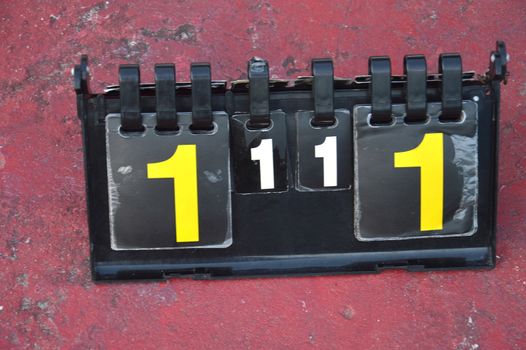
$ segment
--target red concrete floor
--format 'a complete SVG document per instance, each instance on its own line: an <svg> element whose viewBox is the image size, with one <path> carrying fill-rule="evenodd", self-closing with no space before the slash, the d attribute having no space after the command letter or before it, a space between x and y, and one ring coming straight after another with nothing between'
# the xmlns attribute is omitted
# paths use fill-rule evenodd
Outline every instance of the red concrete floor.
<svg viewBox="0 0 526 350"><path fill-rule="evenodd" d="M526 115L526 2L522 1L330 1L213 1L214 5L187 1L83 1L79 3L52 1L2 1L0 10L0 349L127 349L257 348L388 349L526 349ZM245 77L246 61L255 54L269 59L272 77L293 77L308 73L311 57L333 57L337 76L352 76L366 73L368 55L390 54L395 73L401 73L404 53L426 53L431 71L436 71L439 52L460 51L466 70L485 71L496 38L506 40L511 56L509 84L503 89L498 234L498 264L496 270L425 273L391 271L373 275L210 281L175 280L149 283L93 284L89 271L89 249L84 187L81 136L69 71L83 52L91 56L92 87L97 91L116 81L119 63L142 63L143 81L152 81L155 62L176 62L179 81L188 79L190 61L210 60L215 78L233 79Z"/></svg>

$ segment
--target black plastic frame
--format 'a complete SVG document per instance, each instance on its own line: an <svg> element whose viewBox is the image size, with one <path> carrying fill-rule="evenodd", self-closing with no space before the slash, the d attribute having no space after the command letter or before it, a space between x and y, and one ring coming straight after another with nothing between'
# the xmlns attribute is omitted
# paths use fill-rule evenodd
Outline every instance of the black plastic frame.
<svg viewBox="0 0 526 350"><path fill-rule="evenodd" d="M462 100L475 100L479 113L479 181L480 185L479 216L479 232L469 237L433 238L418 240L371 242L360 242L345 228L339 229L336 222L324 228L324 232L333 232L334 240L330 245L313 235L305 238L297 233L303 226L315 224L316 216L303 223L301 213L310 212L315 202L318 209L330 204L352 203L353 191L300 193L291 188L286 201L294 201L290 215L298 220L298 227L285 227L276 222L270 224L267 219L281 208L270 208L270 212L256 213L250 209L283 194L273 194L262 196L244 196L233 192L232 199L233 206L234 244L226 249L198 249L159 251L113 251L110 247L105 134L104 117L110 113L120 113L119 89L115 87L100 95L89 92L88 80L87 57L83 56L81 63L74 68L74 76L78 113L82 126L85 155L85 169L93 280L163 279L170 277L191 277L195 279L288 275L309 275L375 272L391 268L402 268L412 271L489 268L495 267L495 243L497 196L498 131L500 96L500 82L505 81L507 57L504 44L500 42L493 53L489 73L480 77L472 73L464 73L462 77ZM311 76L287 84L282 81L271 81L269 92L270 111L280 109L287 113L287 123L298 110L314 110ZM246 113L250 112L247 82L234 82L229 90L223 82L212 81L212 110L225 110L230 117L235 113ZM370 78L366 76L348 80L334 80L334 109L352 109L357 104L371 104L369 90ZM191 89L189 83L177 83L176 111L189 113L192 109ZM154 85L140 84L140 104L142 113L155 112L156 101ZM441 102L441 76L430 74L427 80L427 102ZM391 103L405 103L405 76L394 76L391 83ZM275 234L267 235L266 241L259 237L272 226ZM278 242L274 238L286 228L288 234ZM318 217L329 214L319 211ZM344 231L352 237L342 237ZM352 205L348 209L352 216Z"/></svg>

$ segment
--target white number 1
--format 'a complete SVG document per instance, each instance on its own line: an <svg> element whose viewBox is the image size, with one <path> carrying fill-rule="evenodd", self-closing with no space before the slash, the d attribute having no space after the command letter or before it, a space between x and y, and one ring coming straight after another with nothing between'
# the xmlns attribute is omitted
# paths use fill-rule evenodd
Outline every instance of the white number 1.
<svg viewBox="0 0 526 350"><path fill-rule="evenodd" d="M251 149L251 160L254 161L259 160L260 174L260 183L261 189L274 189L274 172L273 149L273 143L272 139L263 139L259 146Z"/></svg>
<svg viewBox="0 0 526 350"><path fill-rule="evenodd" d="M322 144L315 146L315 158L323 158L323 175L324 187L332 187L337 186L337 136L327 136Z"/></svg>

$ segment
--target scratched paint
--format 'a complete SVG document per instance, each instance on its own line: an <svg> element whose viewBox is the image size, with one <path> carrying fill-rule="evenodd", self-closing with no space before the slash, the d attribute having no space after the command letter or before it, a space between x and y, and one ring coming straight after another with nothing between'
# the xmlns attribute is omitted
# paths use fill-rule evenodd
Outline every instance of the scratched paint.
<svg viewBox="0 0 526 350"><path fill-rule="evenodd" d="M149 348L252 348L459 349L521 349L526 343L526 270L524 255L526 248L526 157L526 126L524 113L526 90L526 3L520 0L443 2L379 0L372 6L362 1L237 1L193 2L81 0L75 3L62 1L45 2L5 1L0 8L0 137L4 161L0 174L0 348ZM100 92L105 85L117 82L118 63L141 63L142 81L153 82L153 65L159 62L176 62L178 80L188 80L190 61L211 61L213 78L230 80L246 77L246 61L254 55L268 59L271 77L292 77L309 74L312 57L333 57L337 77L366 74L368 56L386 54L392 57L393 73L401 74L404 53L426 54L430 72L436 72L439 52L460 51L465 69L486 71L489 51L498 38L509 44L511 77L509 85L503 89L498 234L498 268L489 272L466 271L410 274L402 271L385 272L379 275L210 281L173 280L166 282L94 285L89 278L89 246L84 188L81 135L69 73L82 52L91 55L92 88Z"/></svg>

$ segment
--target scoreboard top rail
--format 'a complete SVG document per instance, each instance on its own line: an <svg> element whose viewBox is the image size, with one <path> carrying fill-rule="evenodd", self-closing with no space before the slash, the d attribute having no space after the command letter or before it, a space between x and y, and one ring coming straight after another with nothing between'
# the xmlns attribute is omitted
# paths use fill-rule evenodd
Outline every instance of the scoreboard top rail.
<svg viewBox="0 0 526 350"><path fill-rule="evenodd" d="M312 75L294 80L269 79L267 62L255 57L247 63L247 79L230 82L213 80L207 63L191 64L191 82L176 82L174 64L158 64L155 68L155 83L141 83L138 65L121 65L118 85L108 86L101 94L90 91L87 55L72 69L78 114L82 124L93 280L161 279L170 277L215 278L376 272L390 268L404 268L411 271L446 269L491 268L495 265L495 226L497 197L498 131L501 82L507 83L509 58L504 42L497 42L485 74L463 71L459 54L441 54L438 73L427 73L425 56L413 55L404 56L404 75L392 76L389 57L381 56L369 58L369 75L335 79L331 59L312 60Z"/></svg>

